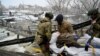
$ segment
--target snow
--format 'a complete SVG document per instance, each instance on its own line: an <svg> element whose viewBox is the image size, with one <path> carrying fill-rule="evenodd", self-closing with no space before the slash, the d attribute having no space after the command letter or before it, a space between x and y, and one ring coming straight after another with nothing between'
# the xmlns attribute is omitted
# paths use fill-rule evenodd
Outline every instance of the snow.
<svg viewBox="0 0 100 56"><path fill-rule="evenodd" d="M8 51L19 52L25 53L23 52L25 52L25 48L20 46L17 44L16 45L12 45L8 46L0 47L0 49Z"/></svg>
<svg viewBox="0 0 100 56"><path fill-rule="evenodd" d="M8 16L7 16L1 19L3 19L3 20L7 19L11 19L14 18L16 20L30 20L34 21L38 20L38 17L34 17L33 15L16 15L14 16L10 16L12 17Z"/></svg>
<svg viewBox="0 0 100 56"><path fill-rule="evenodd" d="M17 45L13 45L0 47L1 50L11 51L16 52L20 52L24 53L25 52L25 48L24 47L19 45L20 44L15 44ZM17 37L16 33L14 36L8 36L10 37L5 36L7 37L1 40L0 41L1 42L11 40L18 38ZM23 36L19 36L19 38L25 38Z"/></svg>
<svg viewBox="0 0 100 56"><path fill-rule="evenodd" d="M4 29L0 28L0 42L7 41L8 40L12 40L17 38L17 34L15 34L11 32L6 30L7 29ZM18 44L14 45L13 45L0 47L1 50L11 51L16 52L20 52L24 53L25 52L25 48L21 46ZM8 38L7 33L8 31L10 33L10 36ZM23 36L19 36L19 38L25 38Z"/></svg>

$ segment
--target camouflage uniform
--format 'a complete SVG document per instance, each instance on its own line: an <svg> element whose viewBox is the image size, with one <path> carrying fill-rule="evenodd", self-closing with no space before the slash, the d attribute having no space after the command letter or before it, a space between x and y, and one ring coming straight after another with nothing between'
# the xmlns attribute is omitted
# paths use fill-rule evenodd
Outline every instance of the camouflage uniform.
<svg viewBox="0 0 100 56"><path fill-rule="evenodd" d="M68 21L63 20L62 25L58 25L58 31L60 31L60 33L73 33L73 28L71 24L72 23L66 22Z"/></svg>
<svg viewBox="0 0 100 56"><path fill-rule="evenodd" d="M88 48L91 43L92 39L93 41L94 36L100 38L100 17L98 9L91 9L88 13L87 15L91 17L91 19L92 23L90 24L92 24L90 30L87 32L90 33L91 37L87 42L85 46L85 50L88 51Z"/></svg>
<svg viewBox="0 0 100 56"><path fill-rule="evenodd" d="M93 32L94 36L98 37L99 39L100 37L100 16L98 17L97 18L96 23L93 24Z"/></svg>
<svg viewBox="0 0 100 56"><path fill-rule="evenodd" d="M74 39L73 34L72 36L73 32L73 29L71 23L67 22L68 21L64 21L63 20L62 25L58 25L58 30L60 33L60 35L57 39L57 43L56 41L57 45L58 48L64 46L65 43L68 47L72 46L79 47L80 46Z"/></svg>
<svg viewBox="0 0 100 56"><path fill-rule="evenodd" d="M90 32L93 32L90 34L91 36L99 37L100 38L100 15L98 9L92 9L88 12L88 16L90 16L91 17L92 21L96 21L96 23L92 24L92 26L90 30ZM92 30L92 31L91 31Z"/></svg>
<svg viewBox="0 0 100 56"><path fill-rule="evenodd" d="M49 41L51 36L51 25L52 27L51 22L48 18L43 18L45 19L42 19L38 25L37 30L35 37L35 42L37 42L40 46L44 54L45 53L47 52L46 48L48 48L48 45L45 44L48 44ZM44 55L47 56L49 55Z"/></svg>

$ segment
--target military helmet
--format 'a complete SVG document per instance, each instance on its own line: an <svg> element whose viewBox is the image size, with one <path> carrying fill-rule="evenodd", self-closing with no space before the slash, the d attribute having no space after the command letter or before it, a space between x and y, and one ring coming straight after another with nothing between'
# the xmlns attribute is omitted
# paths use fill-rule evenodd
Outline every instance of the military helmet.
<svg viewBox="0 0 100 56"><path fill-rule="evenodd" d="M48 17L49 19L53 19L53 14L51 12L47 12L46 14L45 12L45 17Z"/></svg>
<svg viewBox="0 0 100 56"><path fill-rule="evenodd" d="M92 9L90 10L89 10L87 15L89 16L96 15L99 13L98 9Z"/></svg>

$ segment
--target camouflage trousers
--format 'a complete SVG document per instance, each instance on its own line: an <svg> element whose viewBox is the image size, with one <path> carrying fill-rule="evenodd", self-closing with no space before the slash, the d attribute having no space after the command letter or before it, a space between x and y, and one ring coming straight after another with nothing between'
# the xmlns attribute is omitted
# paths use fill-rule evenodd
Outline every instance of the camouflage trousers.
<svg viewBox="0 0 100 56"><path fill-rule="evenodd" d="M41 45L40 46L40 47L42 51L45 56L50 56L50 53L49 48L47 43L47 45L43 44Z"/></svg>

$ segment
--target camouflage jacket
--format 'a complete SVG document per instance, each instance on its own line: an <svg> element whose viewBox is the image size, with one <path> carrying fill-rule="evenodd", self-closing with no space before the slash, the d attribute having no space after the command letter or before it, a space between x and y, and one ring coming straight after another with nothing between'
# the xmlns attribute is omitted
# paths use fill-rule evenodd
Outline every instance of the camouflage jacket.
<svg viewBox="0 0 100 56"><path fill-rule="evenodd" d="M76 47L80 47L80 46L77 42L77 40L76 42L73 36L74 35L66 35L62 34L64 35L60 35L57 39L56 43L58 48L60 48L65 45L69 47L73 46Z"/></svg>
<svg viewBox="0 0 100 56"><path fill-rule="evenodd" d="M40 43L45 39L46 42L46 39L50 40L51 34L51 25L52 27L51 23L52 24L50 20L47 18L45 18L41 20L37 27L37 31L35 36L35 40Z"/></svg>
<svg viewBox="0 0 100 56"><path fill-rule="evenodd" d="M95 24L93 24L93 29L95 32L95 30L100 32L100 15L97 19Z"/></svg>
<svg viewBox="0 0 100 56"><path fill-rule="evenodd" d="M95 36L100 38L100 16L99 16L96 21L97 22L93 24L93 32Z"/></svg>
<svg viewBox="0 0 100 56"><path fill-rule="evenodd" d="M79 44L74 40L73 33L73 28L71 23L66 21L64 21L63 20L62 25L58 25L58 30L60 33L59 37L58 37L56 42L57 44L58 49L59 48L63 46L65 45L63 44L65 44L70 47L71 46L79 46Z"/></svg>
<svg viewBox="0 0 100 56"><path fill-rule="evenodd" d="M61 33L73 33L73 28L71 23L67 21L63 20L62 25L58 25L58 31Z"/></svg>

